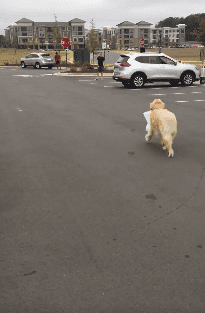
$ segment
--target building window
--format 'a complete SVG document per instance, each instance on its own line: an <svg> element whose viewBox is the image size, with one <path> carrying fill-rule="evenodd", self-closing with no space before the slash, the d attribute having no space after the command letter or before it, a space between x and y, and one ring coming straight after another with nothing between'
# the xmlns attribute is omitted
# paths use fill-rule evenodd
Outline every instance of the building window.
<svg viewBox="0 0 205 313"><path fill-rule="evenodd" d="M77 42L77 38L75 36L73 40Z"/></svg>
<svg viewBox="0 0 205 313"><path fill-rule="evenodd" d="M52 28L50 27L48 27L47 30L47 32L52 32Z"/></svg>
<svg viewBox="0 0 205 313"><path fill-rule="evenodd" d="M181 33L184 33L184 29L181 29Z"/></svg>
<svg viewBox="0 0 205 313"><path fill-rule="evenodd" d="M124 40L125 45L126 44L129 44L129 40Z"/></svg>
<svg viewBox="0 0 205 313"><path fill-rule="evenodd" d="M21 31L27 31L27 27L21 27Z"/></svg>
<svg viewBox="0 0 205 313"><path fill-rule="evenodd" d="M27 39L22 39L22 42L25 43L29 40Z"/></svg>
<svg viewBox="0 0 205 313"><path fill-rule="evenodd" d="M22 36L27 36L27 33L22 33Z"/></svg>
<svg viewBox="0 0 205 313"><path fill-rule="evenodd" d="M79 26L78 29L78 31L82 32L82 26Z"/></svg>
<svg viewBox="0 0 205 313"><path fill-rule="evenodd" d="M124 38L129 38L129 35L124 35Z"/></svg>
<svg viewBox="0 0 205 313"><path fill-rule="evenodd" d="M150 31L148 29L144 29L144 33L148 33Z"/></svg>
<svg viewBox="0 0 205 313"><path fill-rule="evenodd" d="M79 38L78 40L79 42L83 42L83 38Z"/></svg>
<svg viewBox="0 0 205 313"><path fill-rule="evenodd" d="M129 34L129 29L124 29L124 34Z"/></svg>

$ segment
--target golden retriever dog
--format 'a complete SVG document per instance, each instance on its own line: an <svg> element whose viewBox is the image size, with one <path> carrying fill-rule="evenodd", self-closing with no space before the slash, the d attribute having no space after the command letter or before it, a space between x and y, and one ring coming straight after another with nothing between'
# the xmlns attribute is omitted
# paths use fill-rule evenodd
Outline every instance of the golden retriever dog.
<svg viewBox="0 0 205 313"><path fill-rule="evenodd" d="M175 115L171 112L166 109L165 110L165 105L160 99L156 99L151 103L150 104L150 114L149 131L145 137L146 142L151 140L153 136L158 136L160 137L160 141L163 147L163 150L168 150L168 157L174 156L174 152L172 148L173 142L174 139L177 133L177 121Z"/></svg>

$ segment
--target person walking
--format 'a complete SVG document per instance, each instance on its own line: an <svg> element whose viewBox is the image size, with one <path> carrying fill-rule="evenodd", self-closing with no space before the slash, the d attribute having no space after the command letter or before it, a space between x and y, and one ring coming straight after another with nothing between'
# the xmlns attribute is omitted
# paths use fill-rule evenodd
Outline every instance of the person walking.
<svg viewBox="0 0 205 313"><path fill-rule="evenodd" d="M58 52L56 52L55 57L55 58L56 65L57 69L60 63L60 54L59 56Z"/></svg>
<svg viewBox="0 0 205 313"><path fill-rule="evenodd" d="M98 80L99 76L99 73L101 73L101 80L103 76L103 70L104 68L103 63L105 60L106 59L102 56L102 52L100 52L100 56L97 57L98 63L98 69L97 76L96 80Z"/></svg>

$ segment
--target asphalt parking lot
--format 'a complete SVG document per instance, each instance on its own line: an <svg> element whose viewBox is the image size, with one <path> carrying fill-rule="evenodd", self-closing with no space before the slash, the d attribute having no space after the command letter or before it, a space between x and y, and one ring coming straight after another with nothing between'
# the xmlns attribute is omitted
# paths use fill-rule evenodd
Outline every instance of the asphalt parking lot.
<svg viewBox="0 0 205 313"><path fill-rule="evenodd" d="M204 234L205 144L204 140L205 124L205 86L195 82L191 87L172 87L167 83L146 84L142 89L128 89L108 76L96 81L93 76L60 76L58 69L0 68L1 85L0 120L0 169L1 173L0 188L0 229L1 247L0 292L1 311L10 313L23 312L55 313L60 312L85 313L132 313L136 312L157 313L205 313L204 273L205 252L204 245ZM148 143L144 140L146 124L143 114L155 98L160 98L169 110L175 113L178 123L178 132L173 147L175 153L174 158L169 158L156 139Z"/></svg>

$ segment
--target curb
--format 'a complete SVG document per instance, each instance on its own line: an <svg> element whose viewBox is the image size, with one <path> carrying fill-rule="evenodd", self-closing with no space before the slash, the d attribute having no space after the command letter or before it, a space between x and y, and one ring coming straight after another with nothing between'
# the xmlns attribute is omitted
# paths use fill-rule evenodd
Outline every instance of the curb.
<svg viewBox="0 0 205 313"><path fill-rule="evenodd" d="M53 75L64 76L71 76L69 77L78 76L83 76L87 77L85 76L91 77L95 77L97 76L95 72L95 74L87 73L56 73ZM102 75L104 76L102 77L111 77L114 75L111 73L107 73Z"/></svg>

